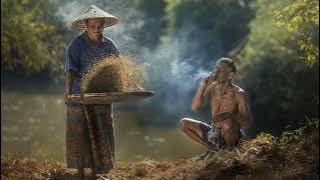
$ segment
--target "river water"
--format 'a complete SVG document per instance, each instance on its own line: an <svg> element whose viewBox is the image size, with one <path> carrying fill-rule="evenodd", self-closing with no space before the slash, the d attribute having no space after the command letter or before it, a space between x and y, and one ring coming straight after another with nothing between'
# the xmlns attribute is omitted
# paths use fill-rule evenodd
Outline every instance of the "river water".
<svg viewBox="0 0 320 180"><path fill-rule="evenodd" d="M1 90L1 153L20 153L26 156L42 160L54 159L60 161L65 161L65 143L66 107L61 94L47 93L27 93L22 90L16 91ZM161 160L174 159L179 159L188 157L192 157L204 152L203 148L187 139L175 126L166 128L143 124L141 114L137 113L134 109L124 110L120 110L115 104L114 113L116 136L116 161L126 163L132 161L147 159Z"/></svg>

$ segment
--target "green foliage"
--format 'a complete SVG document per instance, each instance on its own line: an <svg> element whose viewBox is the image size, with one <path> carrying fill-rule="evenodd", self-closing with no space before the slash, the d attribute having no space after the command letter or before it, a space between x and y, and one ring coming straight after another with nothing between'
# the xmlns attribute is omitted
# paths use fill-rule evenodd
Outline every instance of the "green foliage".
<svg viewBox="0 0 320 180"><path fill-rule="evenodd" d="M304 123L307 128L315 129L319 129L319 118L308 118L307 116L306 121L305 123Z"/></svg>
<svg viewBox="0 0 320 180"><path fill-rule="evenodd" d="M289 132L290 131L283 132L283 134L282 134L280 139L279 140L280 143L282 144L286 144L298 141L299 140L303 137L303 128L299 128L299 129Z"/></svg>
<svg viewBox="0 0 320 180"><path fill-rule="evenodd" d="M256 118L259 123L256 123L258 129L265 130L270 130L274 133L283 131L283 128L288 124L297 127L299 120L306 116L313 117L317 117L319 112L319 104L315 101L319 95L319 79L318 75L319 71L319 66L312 66L310 69L305 62L300 60L301 53L297 45L300 39L296 32L277 26L277 21L273 16L275 11L282 8L284 9L287 5L287 1L267 0L257 0L252 6L256 12L256 16L250 23L250 32L247 43L241 52L238 59L238 80L243 88L247 91L250 97L250 106Z"/></svg>
<svg viewBox="0 0 320 180"><path fill-rule="evenodd" d="M273 136L270 134L262 132L263 133L259 133L257 136L257 139L259 139L270 142L274 144L277 142L277 138Z"/></svg>
<svg viewBox="0 0 320 180"><path fill-rule="evenodd" d="M50 17L52 17L52 6L58 1L46 1L24 0L3 0L1 4L1 64L6 68L12 70L16 67L21 67L26 70L27 73L38 72L49 66L50 66L50 70L57 70L62 68L61 56L64 51L65 45L62 39L57 26Z"/></svg>
<svg viewBox="0 0 320 180"><path fill-rule="evenodd" d="M241 41L245 38L249 31L248 24L253 15L251 8L246 4L242 4L238 1L230 0L221 0L217 1L207 0L201 0L197 1L193 0L165 0L166 4L166 19L168 24L167 27L167 36L163 38L164 40L169 39L173 39L181 37L189 40L185 47L186 51L181 53L187 56L197 56L202 65L208 63L200 59L209 59L218 58L225 55L234 48L238 46Z"/></svg>
<svg viewBox="0 0 320 180"><path fill-rule="evenodd" d="M274 132L281 132L285 126L290 125L295 128L302 117L318 117L319 111L319 68L318 64L319 48L318 38L319 34L319 0L289 0L285 1L273 0L240 1L230 0L137 0L131 1L121 0L111 2L117 16L127 19L121 31L124 36L118 36L115 42L121 42L121 47L124 51L135 52L140 52L141 47L156 48L159 44L178 40L178 48L169 50L174 51L192 66L197 67L211 68L212 60L228 54L241 46L240 51L236 59L238 69L237 80L241 87L247 91L250 99L250 107L256 120L255 127L261 131L268 130ZM1 28L1 65L9 69L19 66L30 72L48 70L61 70L66 48L65 42L69 42L74 36L62 26L54 15L61 0L38 1L34 0L2 0L1 5L1 13L2 17ZM158 104L148 113L159 112L159 107L168 95L167 89L177 89L178 83L171 84L167 76L161 76L154 81L153 86L160 86L163 91L159 91L154 104ZM160 63L153 74L164 74L162 67L167 67L171 61L170 52L166 55L160 55ZM193 91L183 99L187 101L193 97ZM104 7L110 7L107 1L101 1ZM176 118L181 112L174 112ZM128 41L126 34L133 38ZM171 95L179 91L170 91ZM170 118L162 118L172 122ZM134 27L132 22L138 22ZM169 57L166 61L161 58Z"/></svg>
<svg viewBox="0 0 320 180"><path fill-rule="evenodd" d="M305 122L301 123L301 127L295 130L291 131L287 131L283 132L281 136L278 140L280 144L286 144L295 142L299 141L303 139L307 133L312 132L317 129L319 129L319 118L310 118L312 119L306 118Z"/></svg>
<svg viewBox="0 0 320 180"><path fill-rule="evenodd" d="M291 143L295 143L303 140L303 139L308 133L313 132L316 130L319 130L319 118L306 118L304 122L299 124L302 126L297 129L290 131L286 131L282 133L280 137L274 137L273 135L266 133L262 132L257 135L257 139L258 139L270 142L274 144L278 144L282 145Z"/></svg>
<svg viewBox="0 0 320 180"><path fill-rule="evenodd" d="M298 38L297 44L299 48L302 53L301 58L307 62L311 66L319 63L319 19L319 0L292 0L290 1L285 1L285 7L280 9L274 10L274 16L277 20L276 24L281 27L285 28L290 32L294 33Z"/></svg>

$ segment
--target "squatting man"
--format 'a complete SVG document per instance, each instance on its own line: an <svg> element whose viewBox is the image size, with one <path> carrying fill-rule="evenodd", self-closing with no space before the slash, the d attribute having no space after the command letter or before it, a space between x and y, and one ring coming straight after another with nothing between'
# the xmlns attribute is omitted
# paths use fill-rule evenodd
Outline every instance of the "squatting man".
<svg viewBox="0 0 320 180"><path fill-rule="evenodd" d="M238 144L240 139L245 137L241 129L250 127L252 123L245 91L231 82L236 73L236 68L233 61L228 58L220 58L218 61L212 73L208 76L202 79L197 91L192 100L192 109L196 111L209 100L211 107L212 116L211 125L205 123L200 121L188 118L183 118L180 122L179 127L183 133L196 142L203 146L209 151L216 150L227 147L233 147Z"/></svg>

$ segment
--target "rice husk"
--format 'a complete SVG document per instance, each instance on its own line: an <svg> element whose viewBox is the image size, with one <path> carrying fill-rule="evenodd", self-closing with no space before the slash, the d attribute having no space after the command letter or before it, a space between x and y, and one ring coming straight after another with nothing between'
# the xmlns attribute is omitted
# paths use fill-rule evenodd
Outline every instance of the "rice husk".
<svg viewBox="0 0 320 180"><path fill-rule="evenodd" d="M196 158L185 158L178 160L170 160L158 161L147 159L141 161L125 164L117 163L119 164L106 175L111 179L151 179L155 180L170 179L223 179L227 177L234 179L319 179L319 130L307 136L296 143L283 145L271 142L259 136L254 139L242 142L237 148L229 150L227 149L209 153L204 159L200 160ZM80 179L75 169L68 169L65 163L53 161L40 162L33 159L17 156L1 155L1 179Z"/></svg>
<svg viewBox="0 0 320 180"><path fill-rule="evenodd" d="M117 57L113 56L101 60L96 64L83 76L82 81L82 93L95 93L116 92L120 92L139 91L143 90L143 86L144 78L145 71L143 65L139 65L136 61L129 57Z"/></svg>

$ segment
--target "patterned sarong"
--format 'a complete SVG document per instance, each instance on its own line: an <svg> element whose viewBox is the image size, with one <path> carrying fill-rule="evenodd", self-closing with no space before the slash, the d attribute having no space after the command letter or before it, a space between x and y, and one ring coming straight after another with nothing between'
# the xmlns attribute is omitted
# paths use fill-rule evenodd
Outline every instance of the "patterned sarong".
<svg viewBox="0 0 320 180"><path fill-rule="evenodd" d="M222 149L226 147L226 143L221 133L221 130L208 124L202 122L198 124L200 125L199 126L203 135L203 140L207 143L217 148L218 149ZM240 135L239 138L238 142L239 144L240 140L244 140L247 138L245 133L244 130L245 129L240 129L239 134Z"/></svg>
<svg viewBox="0 0 320 180"><path fill-rule="evenodd" d="M112 110L112 105L110 104L108 105L94 105L78 106L68 107L67 112L66 146L66 150L67 164L68 168L74 168L78 169L87 168L93 168L94 173L105 173L114 167L115 149L115 140L113 123Z"/></svg>

